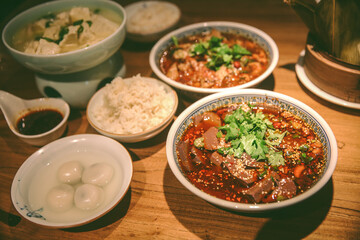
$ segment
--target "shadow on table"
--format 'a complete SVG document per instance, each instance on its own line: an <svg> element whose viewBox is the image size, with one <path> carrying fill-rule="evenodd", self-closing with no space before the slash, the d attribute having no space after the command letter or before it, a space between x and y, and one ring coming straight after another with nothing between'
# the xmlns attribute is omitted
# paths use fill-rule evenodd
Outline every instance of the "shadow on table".
<svg viewBox="0 0 360 240"><path fill-rule="evenodd" d="M244 239L301 239L309 235L322 223L329 211L333 197L333 184L331 180L317 193L308 199L294 206L288 207L278 210L269 212L253 214L234 212L219 208L197 197L182 186L175 177L167 165L164 176L164 191L166 199L170 209L181 224L194 234L203 239L223 239L232 238L235 236L245 236Z"/></svg>
<svg viewBox="0 0 360 240"><path fill-rule="evenodd" d="M269 77L268 77L262 82L257 86L254 88L258 88L260 89L273 91L275 87L275 79L273 74L270 74Z"/></svg>
<svg viewBox="0 0 360 240"><path fill-rule="evenodd" d="M256 239L269 239L269 235L274 239L278 238L283 239L302 239L313 232L323 221L328 213L331 206L333 195L333 183L331 179L320 191L308 199L296 205L272 212L261 215L259 216L270 218L259 231L257 235Z"/></svg>
<svg viewBox="0 0 360 240"><path fill-rule="evenodd" d="M145 42L143 43L134 41L130 39L126 38L122 46L121 45L121 49L132 52L139 52L150 51L155 44L157 42Z"/></svg>
<svg viewBox="0 0 360 240"><path fill-rule="evenodd" d="M131 188L129 188L129 189L122 200L111 210L103 216L96 220L82 226L72 228L64 229L62 230L69 232L85 232L92 231L98 229L103 228L114 223L118 221L125 216L129 208L131 200ZM120 222L116 223L119 224Z"/></svg>

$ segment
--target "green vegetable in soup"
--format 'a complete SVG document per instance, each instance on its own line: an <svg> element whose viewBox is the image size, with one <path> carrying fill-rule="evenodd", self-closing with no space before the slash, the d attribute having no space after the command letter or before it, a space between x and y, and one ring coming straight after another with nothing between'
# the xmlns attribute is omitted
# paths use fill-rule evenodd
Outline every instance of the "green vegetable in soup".
<svg viewBox="0 0 360 240"><path fill-rule="evenodd" d="M245 111L241 108L237 108L233 113L226 116L224 120L225 125L218 128L225 133L225 140L231 142L231 148L220 150L238 158L241 156L244 151L252 157L259 160L264 159L268 161L270 165L275 166L285 165L285 161L282 155L282 152L276 151L271 147L278 146L282 141L287 132L280 133L273 129L272 122L266 118L264 114L260 112L255 113L251 110Z"/></svg>
<svg viewBox="0 0 360 240"><path fill-rule="evenodd" d="M251 52L235 43L231 48L228 44L222 43L222 39L214 36L212 36L211 39L205 42L195 43L192 47L190 54L192 56L202 56L206 55L210 57L206 65L209 68L213 70L217 70L223 65L228 67L236 60L241 59L242 56L247 55L251 55Z"/></svg>

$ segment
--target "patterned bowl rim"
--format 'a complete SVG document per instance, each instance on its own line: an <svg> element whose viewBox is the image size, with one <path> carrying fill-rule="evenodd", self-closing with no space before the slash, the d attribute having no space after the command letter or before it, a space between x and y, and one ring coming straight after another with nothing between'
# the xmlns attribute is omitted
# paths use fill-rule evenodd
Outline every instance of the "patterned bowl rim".
<svg viewBox="0 0 360 240"><path fill-rule="evenodd" d="M337 148L337 143L334 135L330 127L324 119L314 110L300 101L286 95L267 90L251 89L242 89L240 90L222 92L210 95L199 100L191 105L181 113L172 125L169 131L166 142L166 153L169 165L176 178L190 191L201 198L217 206L236 211L249 212L258 212L277 209L292 205L302 201L308 198L320 190L328 181L331 177L335 169L338 155ZM291 112L303 118L306 117L305 121L313 125L314 129L319 135L325 147L327 163L322 176L310 189L299 195L293 198L279 202L264 204L251 204L239 203L223 200L210 195L202 191L193 185L183 174L178 162L175 144L180 140L181 134L185 131L188 124L192 122L192 117L203 112L223 106L227 103L246 102L250 99L259 102L259 101L273 104L285 108Z"/></svg>

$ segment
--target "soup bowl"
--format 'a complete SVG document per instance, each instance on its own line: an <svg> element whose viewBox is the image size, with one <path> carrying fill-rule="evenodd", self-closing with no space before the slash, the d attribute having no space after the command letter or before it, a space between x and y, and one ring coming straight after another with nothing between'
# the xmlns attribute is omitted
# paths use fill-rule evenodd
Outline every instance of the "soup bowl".
<svg viewBox="0 0 360 240"><path fill-rule="evenodd" d="M62 1L53 1L38 5L23 12L16 16L6 24L2 34L2 40L12 56L20 63L26 67L38 73L51 74L65 74L77 72L91 68L103 62L112 56L121 46L125 38L125 34L126 12L122 6L113 1L83 0L64 0ZM80 7L88 7L91 9L103 9L112 13L121 21L120 25L114 33L102 40L94 44L84 48L68 52L50 55L42 55L26 53L18 50L14 48L13 41L14 36L21 28L34 21L50 13L68 10L75 6Z"/></svg>
<svg viewBox="0 0 360 240"><path fill-rule="evenodd" d="M271 91L254 89L241 89L212 94L197 101L191 105L180 114L173 124L169 131L166 142L166 153L169 165L173 173L183 186L197 196L218 207L234 211L253 213L279 209L296 204L308 198L316 193L328 182L332 175L337 162L337 145L335 137L331 129L324 119L316 112L308 106L301 102L291 97ZM278 107L302 119L307 125L311 127L322 144L324 152L324 168L318 179L310 188L299 194L287 199L273 202L263 203L237 202L223 199L207 193L196 186L189 180L183 167L178 149L179 144L182 140L182 137L190 125L194 123L194 118L206 112L216 110L222 107L232 104L241 104L239 103L264 104L269 104L273 106Z"/></svg>
<svg viewBox="0 0 360 240"><path fill-rule="evenodd" d="M23 218L38 225L53 228L68 228L83 225L91 222L103 216L114 208L123 199L129 188L133 173L133 169L131 157L126 148L116 141L101 135L91 134L78 134L53 141L39 149L26 159L15 175L11 188L11 198L15 208ZM84 197L89 203L96 200L95 196L104 198L96 207L86 209L82 207L78 209L78 204L76 204L76 196L78 189L84 186L84 177L89 175L89 169L94 169L95 164L106 164L113 169L112 174L97 167L98 175L94 174L95 178L100 179L107 175L112 177L105 177L110 179L105 185L99 186L95 183L87 183L89 185L94 185L96 189L101 189L100 194L96 191L82 192ZM54 210L54 200L51 194L54 187L66 185L70 188L75 189L74 197L70 198L71 204L66 210L61 208L67 204L69 199L63 195L58 194L58 209ZM64 177L69 176L69 177L76 176L76 171L81 174L81 181L73 184L71 182L62 185ZM70 164L76 161L80 163L80 167L76 168Z"/></svg>
<svg viewBox="0 0 360 240"><path fill-rule="evenodd" d="M174 4L169 2L163 1L140 1L127 5L125 8L128 18L126 25L127 33L127 38L137 42L150 42L148 43L154 42L158 40L167 33L175 29L179 21L181 16L181 12L179 8Z"/></svg>
<svg viewBox="0 0 360 240"><path fill-rule="evenodd" d="M176 89L181 93L193 99L198 99L210 94L236 89L240 89L254 87L258 85L268 77L272 73L278 62L279 56L278 47L272 38L267 34L261 30L245 24L232 22L218 21L211 22L205 22L188 25L173 31L161 38L153 47L150 53L149 60L152 70L156 76ZM268 57L268 67L261 75L246 83L232 87L224 88L204 88L187 85L176 81L170 78L163 73L160 66L160 60L164 51L174 44L173 39L174 37L180 40L186 37L211 31L213 28L221 32L236 34L249 39L253 41L263 48Z"/></svg>

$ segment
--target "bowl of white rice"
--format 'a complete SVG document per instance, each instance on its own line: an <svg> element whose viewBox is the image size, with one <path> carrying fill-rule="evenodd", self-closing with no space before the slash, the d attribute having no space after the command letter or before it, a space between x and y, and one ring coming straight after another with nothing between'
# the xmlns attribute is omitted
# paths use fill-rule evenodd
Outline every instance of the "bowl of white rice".
<svg viewBox="0 0 360 240"><path fill-rule="evenodd" d="M159 80L152 78L137 75L129 78L116 77L108 84L96 92L90 100L87 106L87 118L90 124L95 130L101 134L112 138L121 142L127 142L127 143L144 141L155 136L165 129L173 120L178 104L178 97L176 93L170 86Z"/></svg>
<svg viewBox="0 0 360 240"><path fill-rule="evenodd" d="M163 1L139 1L126 6L125 9L128 19L126 23L127 38L139 42L154 42L161 38L164 35L174 29L177 25L179 21L181 16L181 12L179 8L174 4L169 2Z"/></svg>

